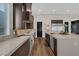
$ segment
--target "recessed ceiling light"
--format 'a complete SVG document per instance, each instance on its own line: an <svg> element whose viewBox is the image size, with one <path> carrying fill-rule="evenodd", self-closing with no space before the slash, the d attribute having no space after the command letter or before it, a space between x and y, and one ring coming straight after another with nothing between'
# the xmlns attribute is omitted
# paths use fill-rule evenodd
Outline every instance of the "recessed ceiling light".
<svg viewBox="0 0 79 59"><path fill-rule="evenodd" d="M43 10L39 9L38 11L41 12Z"/></svg>
<svg viewBox="0 0 79 59"><path fill-rule="evenodd" d="M66 12L70 12L70 10L66 10Z"/></svg>
<svg viewBox="0 0 79 59"><path fill-rule="evenodd" d="M57 10L52 10L54 12Z"/></svg>

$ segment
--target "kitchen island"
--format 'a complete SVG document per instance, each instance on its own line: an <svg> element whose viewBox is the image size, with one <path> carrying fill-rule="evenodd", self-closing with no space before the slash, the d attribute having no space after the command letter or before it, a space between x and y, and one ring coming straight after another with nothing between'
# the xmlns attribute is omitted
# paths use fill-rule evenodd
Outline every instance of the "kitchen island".
<svg viewBox="0 0 79 59"><path fill-rule="evenodd" d="M50 35L50 40L49 38L50 44L50 46L52 50L53 50L55 55L58 56L79 56L79 35L75 34L67 34L69 35L65 34L51 34L47 32L45 33L49 35Z"/></svg>

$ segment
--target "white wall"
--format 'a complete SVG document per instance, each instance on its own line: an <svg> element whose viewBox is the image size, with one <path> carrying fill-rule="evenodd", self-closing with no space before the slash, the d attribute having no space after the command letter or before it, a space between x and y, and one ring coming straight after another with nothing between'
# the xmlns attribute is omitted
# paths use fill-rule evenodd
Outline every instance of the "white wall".
<svg viewBox="0 0 79 59"><path fill-rule="evenodd" d="M36 30L36 34L37 34L37 22L39 21L43 21L43 37L45 37L45 31L49 31L47 32L51 33L51 20L64 20L62 21L67 22L68 20L69 24L69 33L71 33L71 26L70 22L74 19L78 19L79 17L79 15L52 15L46 14L42 14L36 15L35 13L34 18L34 29ZM36 37L37 37L38 36L36 36Z"/></svg>

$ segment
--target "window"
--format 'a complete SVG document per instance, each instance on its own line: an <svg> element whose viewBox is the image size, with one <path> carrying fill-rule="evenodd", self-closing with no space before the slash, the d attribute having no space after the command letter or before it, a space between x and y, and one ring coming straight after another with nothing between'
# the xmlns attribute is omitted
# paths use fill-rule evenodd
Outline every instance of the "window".
<svg viewBox="0 0 79 59"><path fill-rule="evenodd" d="M7 32L9 28L9 24L8 26L9 22L8 19L9 21L8 16L9 13L8 12L9 8L8 10L8 4L6 3L0 3L0 35L7 35L8 33Z"/></svg>
<svg viewBox="0 0 79 59"><path fill-rule="evenodd" d="M58 33L63 31L63 25L61 24L52 24L52 33Z"/></svg>
<svg viewBox="0 0 79 59"><path fill-rule="evenodd" d="M64 31L63 21L61 20L52 20L51 23L52 30L51 28L52 32L53 33L59 33Z"/></svg>

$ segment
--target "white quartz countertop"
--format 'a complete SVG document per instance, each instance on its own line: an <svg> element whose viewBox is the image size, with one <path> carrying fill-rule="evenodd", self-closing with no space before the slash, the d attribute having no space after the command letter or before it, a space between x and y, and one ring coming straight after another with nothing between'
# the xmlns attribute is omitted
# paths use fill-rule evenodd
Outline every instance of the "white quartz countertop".
<svg viewBox="0 0 79 59"><path fill-rule="evenodd" d="M58 39L79 39L79 35L73 34L67 34L69 35L61 34L52 34L50 35Z"/></svg>
<svg viewBox="0 0 79 59"><path fill-rule="evenodd" d="M77 34L71 34L73 33L69 34L52 34L48 32L45 32L51 36L56 38L57 39L79 39L79 35Z"/></svg>
<svg viewBox="0 0 79 59"><path fill-rule="evenodd" d="M0 56L9 56L13 53L23 44L31 37L29 36L20 36L22 37L12 38L14 39L9 39L4 41L0 41Z"/></svg>

